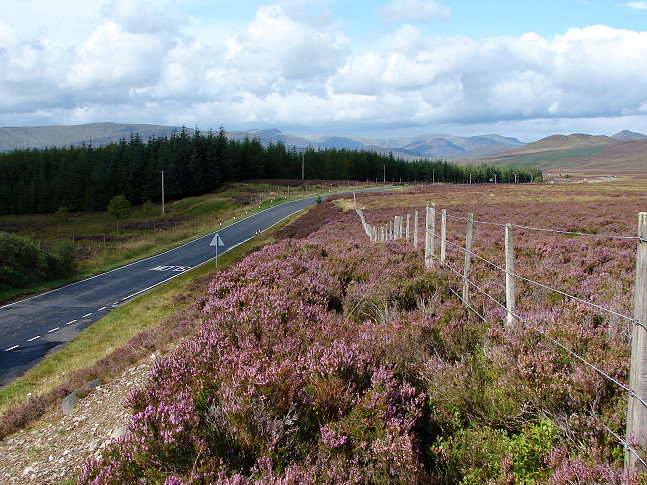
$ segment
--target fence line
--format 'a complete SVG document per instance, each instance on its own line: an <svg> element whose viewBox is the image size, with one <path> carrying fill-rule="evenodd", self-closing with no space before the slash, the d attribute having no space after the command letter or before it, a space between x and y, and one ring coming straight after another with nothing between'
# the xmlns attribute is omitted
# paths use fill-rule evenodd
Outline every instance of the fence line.
<svg viewBox="0 0 647 485"><path fill-rule="evenodd" d="M514 272L510 272L500 266L473 252L467 250L467 249L448 240L445 242L466 252L470 252L470 255L482 261L506 274L529 283L559 294L563 296L590 306L633 323L647 329L647 325L628 316L589 301L556 289L520 275Z"/></svg>
<svg viewBox="0 0 647 485"><path fill-rule="evenodd" d="M513 317L525 324L530 328L549 340L566 352L579 360L602 376L618 386L636 398L647 408L647 403L638 396L636 392L631 389L621 382L608 375L608 374L557 340L550 336L542 330L533 325L515 312L510 312ZM502 309L507 311L506 305L498 300L470 279L465 279L465 281L472 286ZM463 275L448 263L442 265L448 268L457 275L463 279ZM461 297L460 299L476 313L479 314ZM484 322L485 318L480 315Z"/></svg>
<svg viewBox="0 0 647 485"><path fill-rule="evenodd" d="M641 321L647 319L647 245L647 213L639 213L638 236L620 236L592 234L520 225L474 220L473 215L469 213L467 218L449 215L444 208L442 214L441 237L437 236L435 229L436 210L435 203L429 201L426 207L424 263L426 269L430 269L437 258L435 254L435 238L441 239L440 265L448 268L463 280L463 293L461 297L450 285L449 290L482 320L487 321L469 302L469 287L472 286L497 305L506 311L506 324L511 324L515 319L540 335L629 394L626 437L636 434L643 438L647 435L647 384L643 379L647 379L647 334L635 331L639 327L647 331L647 324ZM624 240L636 240L638 244L636 262L636 281L634 289L634 314L633 318L520 275L514 271L513 242L513 227L524 229L579 236ZM632 347L629 385L625 385L516 313L515 304L514 282L515 278L564 296L625 320L632 322ZM505 227L505 247L506 269L471 251L472 230L474 223ZM506 274L506 305L501 302L471 280L469 274L472 256ZM467 221L465 248L446 239L446 217ZM625 468L629 469L638 466L643 472L647 467L647 463L629 443L600 422L603 427L612 434L625 449ZM464 270L462 274L445 261L445 246L446 242L464 252ZM363 214L358 211L364 227L372 242L384 241L386 238L375 238L371 235L380 232L373 226L365 222ZM395 223L400 222L400 232L395 231L389 239L402 239L402 216L395 216ZM413 240L417 241L417 224ZM633 389L640 389L640 395ZM637 409L636 402L641 404Z"/></svg>

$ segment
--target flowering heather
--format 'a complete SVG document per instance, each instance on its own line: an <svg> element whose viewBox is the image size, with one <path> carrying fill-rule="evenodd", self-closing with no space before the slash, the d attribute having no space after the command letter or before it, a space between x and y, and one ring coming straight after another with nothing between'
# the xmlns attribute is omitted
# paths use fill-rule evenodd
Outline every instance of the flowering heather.
<svg viewBox="0 0 647 485"><path fill-rule="evenodd" d="M541 335L549 335L622 382L628 377L628 323L527 284L519 285L519 312L527 323L505 327L503 310L473 291L473 306L487 318L484 323L459 303L447 287L460 287L455 275L438 265L425 272L421 247L416 251L404 240L370 245L355 213L324 202L283 231L283 239L249 255L244 261L213 277L206 296L197 302L192 334L171 356L156 363L146 387L134 391L126 404L134 409L128 433L83 469L78 483L246 484L369 483L616 483L639 483L638 476L622 472L622 448L600 423L623 435L626 397L621 390ZM516 242L517 273L627 314L630 308L633 262L631 242L583 239L548 233L519 232ZM455 189L363 196L364 214L373 225L424 207L425 200L445 201L456 216L474 212L475 218L609 234L632 234L632 210L640 205L631 193L589 217L590 209L600 201L571 203L563 210L538 192L535 199L508 205L470 187L468 196ZM502 266L503 231L480 227L474 233L475 252ZM475 282L503 302L502 275L484 262L473 262ZM452 220L448 228L448 239L459 245L464 237L464 220ZM463 254L449 249L448 262L460 268Z"/></svg>

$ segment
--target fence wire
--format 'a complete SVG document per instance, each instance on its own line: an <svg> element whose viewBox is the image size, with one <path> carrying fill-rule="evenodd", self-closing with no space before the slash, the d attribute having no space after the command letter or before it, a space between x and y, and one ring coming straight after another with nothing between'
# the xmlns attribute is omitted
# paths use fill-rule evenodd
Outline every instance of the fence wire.
<svg viewBox="0 0 647 485"><path fill-rule="evenodd" d="M547 332L528 321L515 312L508 309L506 305L498 300L477 284L451 265L445 261L441 261L433 254L432 258L439 262L480 293L520 322L574 358L626 392L647 408L647 403L632 389L610 375L551 336ZM597 304L570 294L510 271L464 247L449 240L445 237L444 242L506 274L525 282L559 294L570 299L587 305L640 326L647 330L647 326L643 323L628 316ZM522 229L586 237L592 237L623 240L637 240L641 242L647 242L644 238L633 236L621 236L593 234L528 226L517 224L510 224L510 226ZM592 411L591 416L627 450L631 452L643 466L647 467L647 463L642 459L634 448L624 439L599 420ZM488 320L480 313L456 291L449 285L448 289L476 315L483 321ZM487 221L471 220L476 224L506 227L508 224ZM441 237L430 231L423 226L423 233L443 241ZM469 221L466 217L453 216L445 212L445 216L451 219Z"/></svg>
<svg viewBox="0 0 647 485"><path fill-rule="evenodd" d="M613 239L626 240L639 240L644 242L644 239L637 236L627 236L605 235L578 232L554 229L536 227L510 223L510 226L528 230L531 230L547 232L579 236L592 237ZM501 223L477 220L471 221L476 224L499 226L504 227L508 225L507 223ZM457 220L462 220L467 221L467 217L453 216L446 213L446 217Z"/></svg>

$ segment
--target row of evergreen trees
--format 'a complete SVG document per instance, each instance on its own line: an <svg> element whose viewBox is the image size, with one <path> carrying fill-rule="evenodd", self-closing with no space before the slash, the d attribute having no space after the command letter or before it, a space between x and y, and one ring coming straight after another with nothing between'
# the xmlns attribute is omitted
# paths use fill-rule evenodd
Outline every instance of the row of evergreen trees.
<svg viewBox="0 0 647 485"><path fill-rule="evenodd" d="M171 135L152 138L145 142L136 133L118 142L98 147L90 145L40 149L20 149L0 155L0 214L49 213L64 205L72 211L104 210L114 195L122 194L134 204L161 200L161 172L165 171L165 198L170 201L211 192L226 181L245 179L301 179L303 162L305 179L342 180L432 181L461 183L469 180L471 172L473 183L486 182L496 175L499 182L515 182L515 173L520 184L541 178L540 170L520 167L513 168L460 166L442 161L421 160L412 162L371 152L341 149L318 150L311 148L302 153L279 142L265 147L256 139L228 140L222 127L218 132L201 133L198 129L192 134L185 129Z"/></svg>

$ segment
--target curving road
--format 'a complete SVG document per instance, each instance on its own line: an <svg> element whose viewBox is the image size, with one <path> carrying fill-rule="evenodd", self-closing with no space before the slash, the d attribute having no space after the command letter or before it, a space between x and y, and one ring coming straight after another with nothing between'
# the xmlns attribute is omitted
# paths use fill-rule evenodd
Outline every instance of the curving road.
<svg viewBox="0 0 647 485"><path fill-rule="evenodd" d="M214 257L216 251L209 245L215 233L211 233L177 248L158 255L31 298L0 307L0 386L6 385L21 375L43 358L48 352L72 339L84 329L113 309L133 297L174 277ZM252 238L259 229L266 229L294 213L316 202L315 196L278 205L239 221L218 231L225 245L218 250L220 254Z"/></svg>

